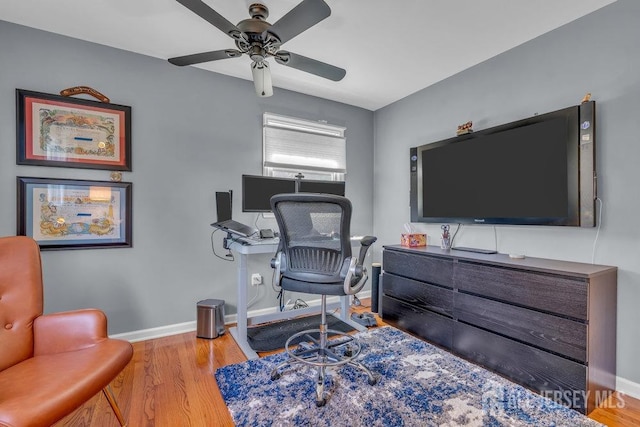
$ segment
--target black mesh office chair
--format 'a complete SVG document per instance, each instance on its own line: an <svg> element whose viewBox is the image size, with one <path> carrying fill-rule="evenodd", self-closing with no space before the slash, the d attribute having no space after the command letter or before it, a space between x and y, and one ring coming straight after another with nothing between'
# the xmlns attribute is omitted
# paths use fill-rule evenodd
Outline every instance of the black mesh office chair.
<svg viewBox="0 0 640 427"><path fill-rule="evenodd" d="M290 365L303 364L317 367L318 373L316 392L316 405L323 406L326 402L324 390L325 370L328 366L348 365L362 371L367 375L369 384L374 385L377 380L370 370L355 360L361 349L360 344L347 333L327 329L326 295L352 295L360 291L368 278L363 262L368 248L377 240L373 236L363 237L358 258L352 256L350 235L351 203L345 197L321 194L277 194L271 198L271 206L280 230L280 246L271 264L275 271L276 281L283 290L321 295L321 323L318 329L306 330L292 335L286 342L285 349L290 358L272 370L271 380L279 379L283 368Z"/></svg>

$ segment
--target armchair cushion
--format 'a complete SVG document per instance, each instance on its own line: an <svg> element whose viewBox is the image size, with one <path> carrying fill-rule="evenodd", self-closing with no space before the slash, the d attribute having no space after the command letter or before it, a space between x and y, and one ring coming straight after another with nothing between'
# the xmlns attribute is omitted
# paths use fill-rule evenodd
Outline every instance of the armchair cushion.
<svg viewBox="0 0 640 427"><path fill-rule="evenodd" d="M0 426L49 426L74 410L107 386L127 364L132 356L132 345L126 341L109 339L101 341L92 346L73 351L35 356L0 372Z"/></svg>

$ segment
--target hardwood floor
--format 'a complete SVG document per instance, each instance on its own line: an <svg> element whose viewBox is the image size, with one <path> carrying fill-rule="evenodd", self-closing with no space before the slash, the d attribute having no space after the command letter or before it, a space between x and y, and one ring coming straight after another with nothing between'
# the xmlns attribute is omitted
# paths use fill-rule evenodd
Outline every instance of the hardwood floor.
<svg viewBox="0 0 640 427"><path fill-rule="evenodd" d="M217 368L230 364L244 362L246 358L228 332L215 340L198 339L193 332L135 343L133 359L111 386L130 427L187 427L234 426L212 374ZM118 422L101 392L74 412L56 424L56 427L118 427ZM615 394L606 404L591 413L590 417L611 427L628 427L640 425L640 400ZM363 299L363 305L353 310L359 312L369 311L368 301ZM385 324L378 317L378 325Z"/></svg>
<svg viewBox="0 0 640 427"><path fill-rule="evenodd" d="M640 426L640 400L625 396L616 393L611 397L602 405L591 413L589 417L602 423L610 427L625 427Z"/></svg>

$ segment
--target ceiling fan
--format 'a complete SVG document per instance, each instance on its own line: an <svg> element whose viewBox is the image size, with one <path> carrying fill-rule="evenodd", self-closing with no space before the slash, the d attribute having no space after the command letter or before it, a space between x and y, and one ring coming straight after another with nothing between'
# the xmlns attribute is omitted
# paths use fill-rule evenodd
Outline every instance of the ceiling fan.
<svg viewBox="0 0 640 427"><path fill-rule="evenodd" d="M201 0L176 0L181 4L235 40L236 49L226 49L206 52L171 58L167 60L174 65L183 66L224 59L239 57L246 53L252 60L251 67L256 92L261 98L273 95L270 70L267 58L272 57L280 64L335 81L341 80L347 74L344 69L297 54L280 49L280 46L331 15L331 10L324 0L304 0L273 24L267 22L268 8L260 3L254 3L249 6L249 14L251 18L242 20L235 26Z"/></svg>

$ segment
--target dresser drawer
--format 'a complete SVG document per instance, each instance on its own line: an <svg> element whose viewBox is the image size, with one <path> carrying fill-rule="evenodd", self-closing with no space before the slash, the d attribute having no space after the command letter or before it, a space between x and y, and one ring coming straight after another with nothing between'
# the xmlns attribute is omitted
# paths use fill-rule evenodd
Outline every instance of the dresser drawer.
<svg viewBox="0 0 640 427"><path fill-rule="evenodd" d="M583 365L509 339L456 321L454 325L453 349L456 353L464 357L505 376L513 381L540 393L551 391L560 391L559 396L564 397L569 400L562 402L585 414L587 402L584 400L587 383L587 368Z"/></svg>
<svg viewBox="0 0 640 427"><path fill-rule="evenodd" d="M444 316L425 310L420 309L388 296L383 295L382 300L382 307L381 314L384 321L398 328L412 333L426 340L439 345L448 349L452 347L453 320Z"/></svg>
<svg viewBox="0 0 640 427"><path fill-rule="evenodd" d="M442 258L389 250L383 251L383 269L385 272L413 279L451 288L453 287L453 260Z"/></svg>
<svg viewBox="0 0 640 427"><path fill-rule="evenodd" d="M582 280L531 272L465 262L460 261L456 265L454 271L454 280L456 287L460 290L491 298L582 320L587 320L587 282Z"/></svg>
<svg viewBox="0 0 640 427"><path fill-rule="evenodd" d="M447 316L452 318L453 295L453 291L449 289L432 285L414 280L390 274L385 272L383 275L383 293L388 296L401 300L419 308L430 310Z"/></svg>
<svg viewBox="0 0 640 427"><path fill-rule="evenodd" d="M462 293L456 293L454 297L454 318L474 325L559 354L583 362L587 361L587 351L586 347L587 325L583 323L532 310Z"/></svg>

